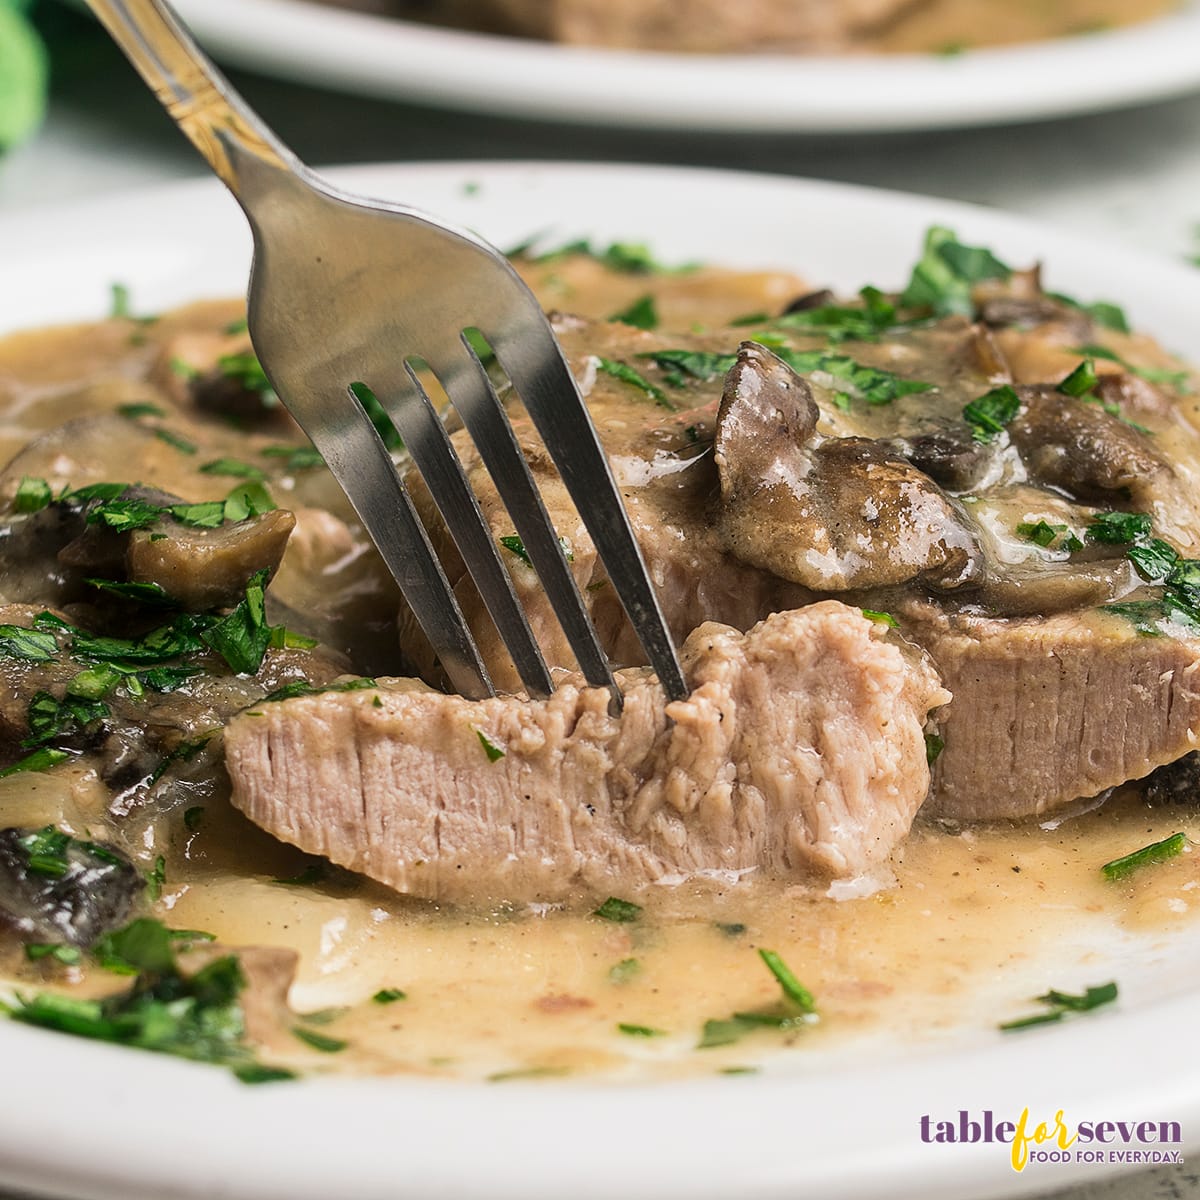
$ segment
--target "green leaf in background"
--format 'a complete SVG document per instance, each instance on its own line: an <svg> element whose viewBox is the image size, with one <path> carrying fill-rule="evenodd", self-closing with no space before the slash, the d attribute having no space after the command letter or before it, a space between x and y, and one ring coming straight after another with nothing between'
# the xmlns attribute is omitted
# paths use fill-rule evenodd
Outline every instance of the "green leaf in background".
<svg viewBox="0 0 1200 1200"><path fill-rule="evenodd" d="M45 49L26 15L29 0L0 0L0 153L31 135L41 121L45 107L48 69Z"/></svg>

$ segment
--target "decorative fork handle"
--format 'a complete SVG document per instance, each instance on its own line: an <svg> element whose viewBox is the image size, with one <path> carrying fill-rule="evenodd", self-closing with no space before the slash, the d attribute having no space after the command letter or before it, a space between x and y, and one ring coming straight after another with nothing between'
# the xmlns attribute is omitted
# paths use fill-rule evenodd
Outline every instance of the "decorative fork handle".
<svg viewBox="0 0 1200 1200"><path fill-rule="evenodd" d="M242 200L238 163L258 163L294 174L300 164L246 105L191 38L165 0L85 0L177 124L233 194Z"/></svg>

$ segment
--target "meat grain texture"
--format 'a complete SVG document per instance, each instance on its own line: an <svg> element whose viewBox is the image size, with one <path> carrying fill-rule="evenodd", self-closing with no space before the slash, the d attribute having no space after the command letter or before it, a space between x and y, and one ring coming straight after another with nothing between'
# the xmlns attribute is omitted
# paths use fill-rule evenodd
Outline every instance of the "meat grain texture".
<svg viewBox="0 0 1200 1200"><path fill-rule="evenodd" d="M655 677L644 670L623 671L624 710L619 718L609 714L607 692L566 681L544 702L508 696L480 702L418 689L332 692L259 706L233 720L226 732L226 750L235 807L285 840L412 895L442 900L497 898L547 902L713 873L732 879L747 871L851 878L884 861L906 833L930 786L923 731L930 711L949 699L929 664L855 609L830 601L769 617L745 634L711 622L693 632L681 651L692 694L668 704Z"/></svg>

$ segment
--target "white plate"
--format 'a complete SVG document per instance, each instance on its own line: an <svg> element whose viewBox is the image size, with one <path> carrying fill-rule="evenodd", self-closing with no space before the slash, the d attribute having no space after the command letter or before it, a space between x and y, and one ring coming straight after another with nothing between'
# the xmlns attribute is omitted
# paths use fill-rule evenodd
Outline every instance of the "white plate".
<svg viewBox="0 0 1200 1200"><path fill-rule="evenodd" d="M1026 1106L1045 1118L1182 1121L1186 1134L1200 1125L1200 1063L1195 1040L1200 929L1139 940L1109 932L1094 946L1028 948L1039 991L1055 955L1054 984L1075 986L1068 962L1091 949L1085 970L1093 982L1118 977L1123 999L1115 1011L1006 1040L962 1011L960 1029L923 1047L876 1041L870 1054L792 1052L761 1076L639 1086L563 1081L495 1086L397 1079L321 1081L247 1089L221 1071L0 1022L0 1185L98 1200L158 1200L219 1195L239 1200L618 1200L886 1200L954 1200L1052 1190L1077 1177L1076 1168L1042 1166L1014 1174L1002 1146L926 1146L918 1134L919 1117L989 1109L1010 1118ZM841 287L902 284L928 223L945 223L1017 264L1044 258L1048 285L1080 296L1120 298L1136 321L1179 349L1199 346L1200 273L984 210L936 200L764 176L619 167L468 164L363 168L335 173L344 187L427 207L507 245L536 230L606 239L647 240L662 259L794 268ZM215 183L178 185L83 206L44 209L0 220L5 259L0 330L104 314L113 280L127 282L139 311L242 287L249 241L238 210ZM739 214L713 224L703 213Z"/></svg>
<svg viewBox="0 0 1200 1200"><path fill-rule="evenodd" d="M681 55L569 47L445 30L293 0L178 0L178 6L207 47L224 60L284 77L377 96L534 119L701 131L859 132L964 126L1024 120L1115 108L1172 96L1200 86L1200 0L1185 0L1179 12L1138 27L950 57L927 55L839 57Z"/></svg>

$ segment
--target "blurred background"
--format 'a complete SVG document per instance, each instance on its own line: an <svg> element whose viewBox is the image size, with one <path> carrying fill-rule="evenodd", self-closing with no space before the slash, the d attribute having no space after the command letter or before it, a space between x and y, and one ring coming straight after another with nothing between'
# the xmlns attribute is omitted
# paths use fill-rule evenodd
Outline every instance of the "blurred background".
<svg viewBox="0 0 1200 1200"><path fill-rule="evenodd" d="M652 129L654 114L648 110L641 127L567 124L421 106L284 82L230 68L234 84L302 158L313 164L446 159L576 159L700 165L787 173L939 195L995 205L1103 237L1114 237L1176 259L1200 257L1200 93L1093 115L989 127L846 134L750 133ZM0 0L0 143L13 147L0 157L0 209L36 205L177 178L204 176L204 166L94 22L61 0ZM41 98L43 71L47 80L44 112Z"/></svg>

